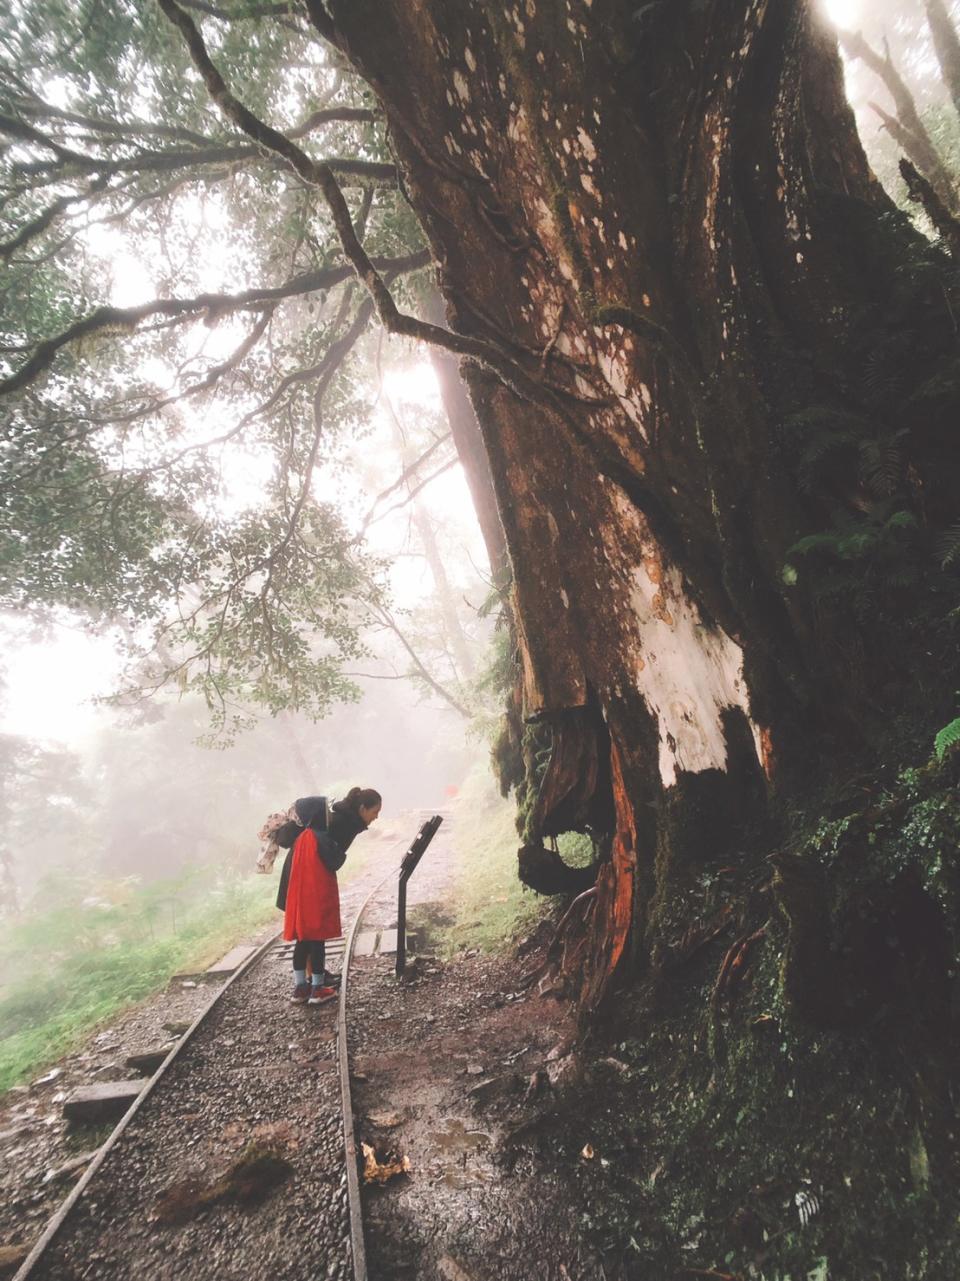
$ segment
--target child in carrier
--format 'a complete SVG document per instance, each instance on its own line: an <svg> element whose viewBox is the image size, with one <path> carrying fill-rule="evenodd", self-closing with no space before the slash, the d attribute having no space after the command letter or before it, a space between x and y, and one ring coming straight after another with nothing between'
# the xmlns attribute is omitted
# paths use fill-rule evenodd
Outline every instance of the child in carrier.
<svg viewBox="0 0 960 1281"><path fill-rule="evenodd" d="M383 799L374 789L355 787L328 809L325 797L304 798L295 802L296 823L303 827L293 843L282 870L277 905L284 913L284 939L295 940L293 959L294 987L291 999L294 1003L321 1004L333 999L336 991L325 968L325 942L341 935L339 895L336 873L344 863L349 846L379 815ZM308 958L312 969L311 982L307 981L306 967ZM278 834L281 845L285 843L284 836L293 834L282 830Z"/></svg>

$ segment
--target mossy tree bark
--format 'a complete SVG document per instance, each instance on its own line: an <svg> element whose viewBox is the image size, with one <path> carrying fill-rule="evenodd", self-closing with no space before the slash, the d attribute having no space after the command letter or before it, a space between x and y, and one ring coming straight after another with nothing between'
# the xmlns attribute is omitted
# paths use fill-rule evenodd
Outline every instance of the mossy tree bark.
<svg viewBox="0 0 960 1281"><path fill-rule="evenodd" d="M585 1001L595 1007L625 959L655 957L683 927L685 893L707 861L735 859L812 777L847 776L880 746L893 717L919 735L947 718L957 658L928 625L939 589L933 542L958 519L956 326L944 266L897 215L867 167L844 94L836 43L801 0L711 0L697 5L475 0L329 0L336 40L381 97L409 197L430 237L452 329L499 343L545 390L524 400L478 365L464 368L486 448L512 567L525 716L550 721L564 741L540 793L554 795L568 829L613 806L611 854L600 872ZM595 796L554 777L574 759L597 760ZM801 556L790 551L801 538L820 534ZM541 804L541 830L557 828ZM574 751L571 733L591 740Z"/></svg>

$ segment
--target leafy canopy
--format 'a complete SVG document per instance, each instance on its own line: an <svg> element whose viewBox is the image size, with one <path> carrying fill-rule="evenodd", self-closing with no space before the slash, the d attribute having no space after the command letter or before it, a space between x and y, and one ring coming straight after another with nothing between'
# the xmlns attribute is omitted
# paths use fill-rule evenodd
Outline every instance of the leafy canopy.
<svg viewBox="0 0 960 1281"><path fill-rule="evenodd" d="M220 115L182 40L153 0L15 0L0 19L0 452L5 481L0 498L0 608L35 611L59 607L122 630L133 658L131 686L145 692L169 680L202 692L225 730L252 704L323 714L332 701L356 694L341 667L362 652L358 604L378 600L377 569L337 509L340 460L365 429L369 406L357 349L374 313L343 256L318 191ZM228 8L188 4L223 77L243 103L332 169L366 251L402 300L409 300L428 257L397 184L374 99L295 6L238 4Z"/></svg>

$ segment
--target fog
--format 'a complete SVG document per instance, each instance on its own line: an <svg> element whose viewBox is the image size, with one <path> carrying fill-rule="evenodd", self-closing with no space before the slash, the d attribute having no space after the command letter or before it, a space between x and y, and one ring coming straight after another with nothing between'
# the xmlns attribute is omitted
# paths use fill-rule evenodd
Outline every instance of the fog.
<svg viewBox="0 0 960 1281"><path fill-rule="evenodd" d="M239 703L212 734L210 710L196 693L165 685L152 698L98 707L91 700L130 686L123 633L50 608L4 618L0 695L0 852L7 919L22 913L49 875L153 881L202 865L252 871L257 851L256 832L264 817L305 793L337 793L356 783L379 789L390 812L438 806L487 755L478 726L497 709L475 683L487 660L494 613L486 557L430 369L422 352L373 334L358 346L350 395L341 394L327 468L313 483L316 497L335 502L344 520L381 564L388 602L362 621L365 653L347 666L360 699L337 705L322 719ZM841 26L861 31L874 49L888 42L891 57L914 94L921 115L952 165L958 134L920 7L830 0L826 9ZM235 251L227 205L191 195L177 215L199 241L197 285L212 288L241 283L255 256L255 245ZM157 245L146 234L102 226L88 235L85 253L112 270L112 302L138 302L156 291ZM897 202L906 207L895 165L900 153L872 104L893 110L884 87L860 59L848 60L848 89L871 161ZM215 500L221 512L256 510L266 462L255 443L221 450ZM248 392L197 408L185 401L177 427L181 440L203 440L246 406ZM223 358L243 331L236 320L217 328L194 327L188 360ZM175 382L177 353L160 344L137 355L127 373L160 386ZM332 313L334 294L315 313L293 310L283 337L298 340ZM427 449L435 455L423 471L413 464Z"/></svg>
<svg viewBox="0 0 960 1281"><path fill-rule="evenodd" d="M383 818L448 804L470 769L484 762L487 749L473 722L411 675L410 647L441 688L453 691L478 714L484 701L469 690L470 673L482 666L492 624L480 614L490 590L485 554L461 470L452 466L411 499L417 476L398 490L394 486L407 465L403 448L444 432L433 370L412 352L400 350L369 364L367 393L374 405L365 439L337 479L338 502L353 527L366 522L366 546L383 561L389 607L362 628L366 654L349 667L358 701L341 703L319 722L288 710L271 717L263 708L239 708L246 723L238 730L211 736L211 714L201 698L167 686L149 699L122 698L117 706L102 701L123 688L126 659L120 633L92 629L80 618L42 610L35 618L0 615L4 658L0 673L0 840L3 852L3 914L9 922L46 904L52 878L95 900L121 883L147 885L202 869L252 875L259 847L256 834L266 816L305 794L341 795L352 785L374 786L384 797ZM435 582L436 556L442 560L442 582ZM422 546L429 537L434 569ZM437 596L446 592L446 618Z"/></svg>

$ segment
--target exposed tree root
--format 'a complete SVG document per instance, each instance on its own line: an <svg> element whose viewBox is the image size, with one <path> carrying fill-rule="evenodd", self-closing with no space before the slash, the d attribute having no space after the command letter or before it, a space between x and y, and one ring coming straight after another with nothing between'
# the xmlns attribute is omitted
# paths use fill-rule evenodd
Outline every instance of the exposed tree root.
<svg viewBox="0 0 960 1281"><path fill-rule="evenodd" d="M739 992L749 968L749 954L754 945L766 936L766 927L762 927L754 932L739 939L729 948L722 961L712 996L712 1007L716 1012L722 1005L728 1013L733 1009Z"/></svg>
<svg viewBox="0 0 960 1281"><path fill-rule="evenodd" d="M518 850L519 878L525 885L543 895L581 894L592 887L596 880L599 864L595 862L586 867L572 867L565 863L557 851L538 845L527 844Z"/></svg>

